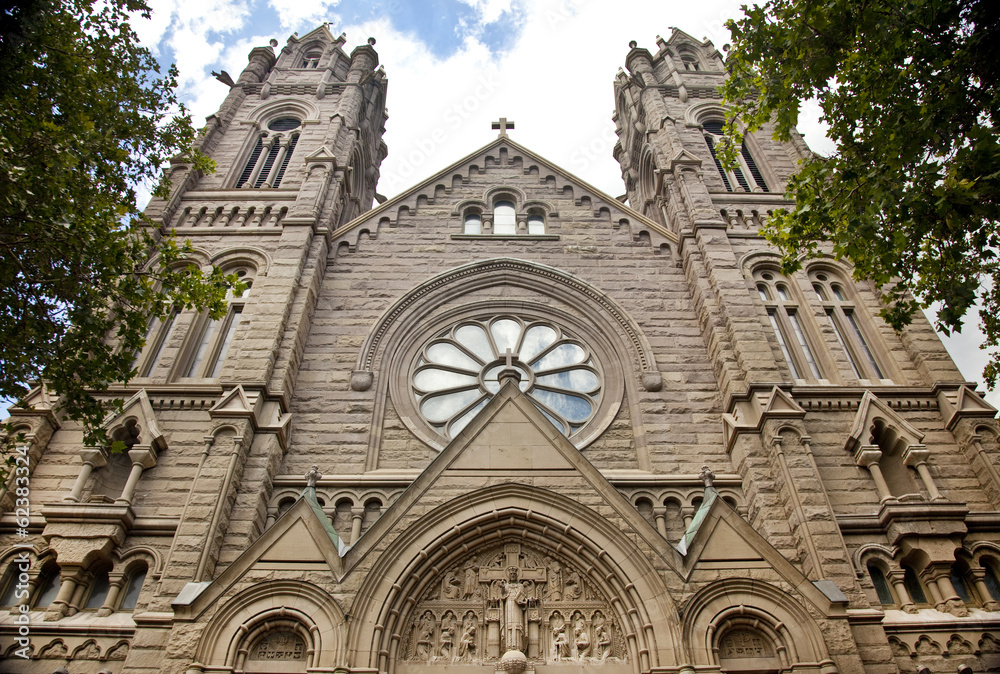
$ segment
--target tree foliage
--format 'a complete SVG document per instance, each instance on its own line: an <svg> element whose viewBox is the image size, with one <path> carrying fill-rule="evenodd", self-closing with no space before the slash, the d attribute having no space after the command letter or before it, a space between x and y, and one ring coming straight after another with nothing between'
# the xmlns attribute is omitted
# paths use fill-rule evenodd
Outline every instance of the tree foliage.
<svg viewBox="0 0 1000 674"><path fill-rule="evenodd" d="M731 111L729 158L740 141L736 118L751 132L773 123L776 137L788 141L797 121L801 101L816 99L837 149L831 157L806 159L787 187L795 209L778 213L768 224L765 234L783 253L787 272L797 268L802 255L815 256L829 250L854 264L856 278L867 278L883 289L883 315L897 330L908 324L918 307L939 303L938 328L956 332L979 296L990 361L983 375L992 387L1000 370L996 348L1000 342L1000 210L1000 58L1000 4L994 0L770 0L764 6L744 7L745 17L728 23L734 43L727 60L730 75L723 92Z"/></svg>
<svg viewBox="0 0 1000 674"><path fill-rule="evenodd" d="M6 6L0 13L0 107L5 112L0 117L0 344L0 396L17 401L39 380L61 398L64 414L85 424L88 444L104 440L98 427L110 408L91 395L132 377L134 354L142 347L149 319L182 307L208 308L216 317L223 312L227 280L218 269L207 273L183 262L185 249L144 222L136 206L136 189L154 183L167 159L191 148L195 133L175 94L175 69L162 74L129 25L131 16L150 12L144 4L135 0L30 0ZM211 169L205 157L192 157L200 169ZM160 184L153 193L163 195L168 186Z"/></svg>

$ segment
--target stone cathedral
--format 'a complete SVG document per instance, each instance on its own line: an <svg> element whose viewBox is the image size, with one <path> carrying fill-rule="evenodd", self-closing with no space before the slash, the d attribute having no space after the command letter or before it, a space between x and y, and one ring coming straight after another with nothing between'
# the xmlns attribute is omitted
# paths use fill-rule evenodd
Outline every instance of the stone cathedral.
<svg viewBox="0 0 1000 674"><path fill-rule="evenodd" d="M624 196L609 196L515 141L511 123L500 119L496 138L389 201L378 195L388 83L371 40L353 49L324 28L255 50L198 141L219 170L202 176L178 158L169 169L173 193L147 208L153 222L194 245L190 264L221 267L246 281L220 321L186 310L152 321L132 381L111 391L127 403L105 426L128 451L88 446L43 387L11 415L22 438L13 475L0 493L0 671L42 673L610 674L1000 672L1000 433L993 408L963 378L923 317L898 335L878 318L878 287L853 281L850 267L833 258L811 259L789 277L757 230L785 201L783 185L809 150L800 138L780 144L767 131L747 137L737 167L725 168L714 157L724 115L717 92L725 67L714 46L676 30L651 51L632 43L613 85ZM21 499L19 475L31 482L27 509Z"/></svg>

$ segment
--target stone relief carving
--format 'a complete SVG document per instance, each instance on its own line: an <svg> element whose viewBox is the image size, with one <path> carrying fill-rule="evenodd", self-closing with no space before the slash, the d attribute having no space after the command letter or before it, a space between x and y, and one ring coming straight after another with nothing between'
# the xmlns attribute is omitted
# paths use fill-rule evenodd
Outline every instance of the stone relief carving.
<svg viewBox="0 0 1000 674"><path fill-rule="evenodd" d="M499 660L508 651L520 651L532 662L576 661L594 664L626 660L625 638L609 602L578 567L568 560L551 556L518 543L507 543L472 554L446 569L428 583L428 589L417 602L401 645L401 659L433 664L480 663Z"/></svg>
<svg viewBox="0 0 1000 674"><path fill-rule="evenodd" d="M281 661L294 660L303 660L305 653L305 644L302 638L293 632L280 631L268 634L258 640L250 650L249 660Z"/></svg>

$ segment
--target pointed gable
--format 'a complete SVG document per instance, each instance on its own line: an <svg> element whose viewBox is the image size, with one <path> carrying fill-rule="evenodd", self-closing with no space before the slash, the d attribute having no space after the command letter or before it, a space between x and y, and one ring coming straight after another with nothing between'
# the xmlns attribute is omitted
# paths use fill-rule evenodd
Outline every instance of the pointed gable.
<svg viewBox="0 0 1000 674"><path fill-rule="evenodd" d="M200 615L246 575L254 570L286 572L296 577L304 571L312 571L339 577L343 570L341 555L346 548L316 500L315 488L307 487L300 498L268 529L213 581L201 583L189 583L172 603L176 617L187 619Z"/></svg>
<svg viewBox="0 0 1000 674"><path fill-rule="evenodd" d="M559 197L571 191L578 204L590 203L595 213L605 208L611 224L619 224L623 221L634 223L637 228L650 232L664 242L677 243L677 236L662 225L641 214L618 200L504 135L496 139L423 181L333 231L333 239L353 245L357 242L358 232L375 232L381 222L395 227L410 218L423 206L432 205L439 212L446 203L448 212L459 216L464 205L471 203L466 199L451 196L453 182L460 177L464 183L471 176L496 167L509 172L511 166L528 176L537 175L539 195L548 190L553 197ZM492 189L489 194L480 194L473 200L483 208L489 209L491 198L497 196ZM538 197L523 193L519 197L528 205Z"/></svg>

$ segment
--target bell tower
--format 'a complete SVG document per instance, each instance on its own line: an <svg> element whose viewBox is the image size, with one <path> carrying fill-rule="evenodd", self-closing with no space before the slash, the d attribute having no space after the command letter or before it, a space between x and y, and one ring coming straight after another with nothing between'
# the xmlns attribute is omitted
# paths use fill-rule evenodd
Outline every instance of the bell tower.
<svg viewBox="0 0 1000 674"><path fill-rule="evenodd" d="M172 190L166 199L153 199L145 214L163 233L171 230L194 247L190 262L238 274L249 287L243 295L228 297L228 314L219 320L184 310L151 325L146 347L136 358L138 374L129 385L150 391L154 409L171 408L204 439L207 454L232 453L225 483L199 472L190 487L199 503L188 508L178 524L177 540L198 554L177 554L165 560L163 579L167 592L179 592L186 583L210 579L217 564L224 563L265 527L265 506L274 472L289 445L290 402L302 354L302 336L309 328L318 288L326 271L331 233L372 207L380 165L387 152L383 139L387 82L372 40L345 53L345 36L334 37L324 25L302 37L293 35L279 51L276 43L251 50L246 68L234 79L224 72L215 76L229 91L220 109L210 117L195 145L217 163L216 172L206 175L196 171L184 157L176 158L168 170ZM237 499L245 500L255 515L238 523L229 521ZM175 453L203 451L175 440Z"/></svg>

